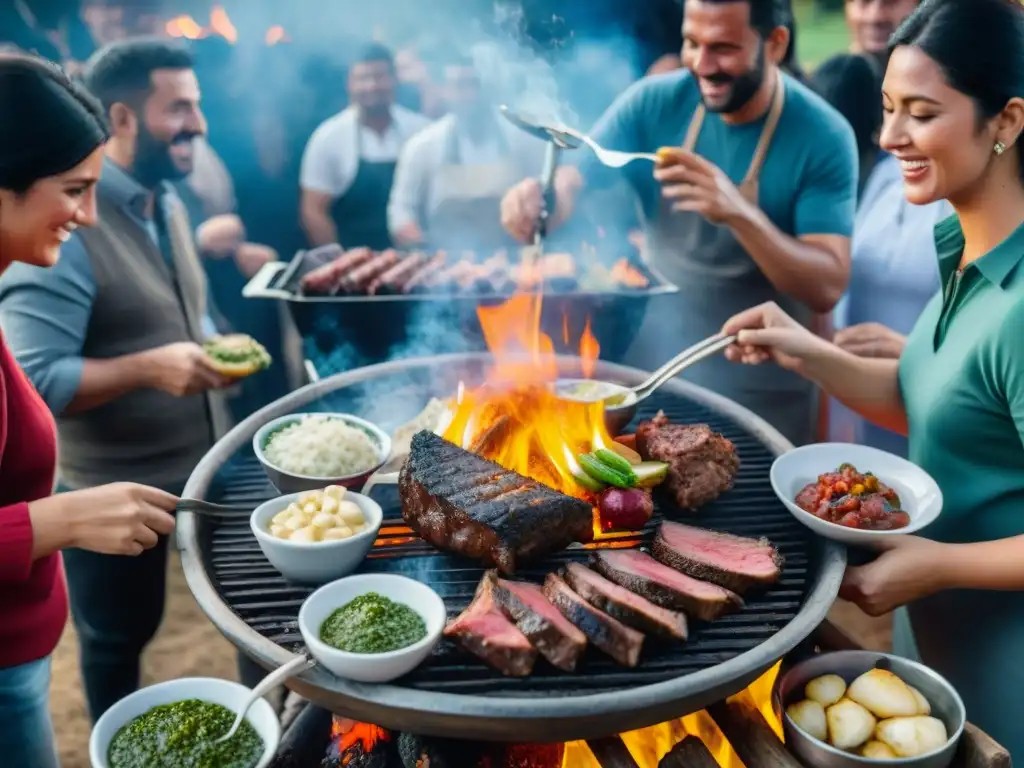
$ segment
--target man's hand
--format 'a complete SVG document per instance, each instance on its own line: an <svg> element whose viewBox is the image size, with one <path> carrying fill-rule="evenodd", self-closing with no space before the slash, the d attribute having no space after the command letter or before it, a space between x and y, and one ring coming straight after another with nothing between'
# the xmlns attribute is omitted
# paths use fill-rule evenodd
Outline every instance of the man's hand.
<svg viewBox="0 0 1024 768"><path fill-rule="evenodd" d="M232 381L217 372L212 361L200 345L191 342L178 342L148 350L140 355L143 364L146 368L146 377L150 386L178 397L194 395L213 389L220 389L231 385Z"/></svg>
<svg viewBox="0 0 1024 768"><path fill-rule="evenodd" d="M663 186L662 195L672 203L672 211L697 212L711 222L717 224L728 224L731 220L741 217L751 204L743 196L740 190L720 168L700 157L681 148L659 150L659 161L653 176Z"/></svg>
<svg viewBox="0 0 1024 768"><path fill-rule="evenodd" d="M415 246L423 244L425 240L423 232L416 222L410 221L401 227L395 234L396 242L402 246Z"/></svg>
<svg viewBox="0 0 1024 768"><path fill-rule="evenodd" d="M212 217L199 226L196 232L196 240L201 253L218 258L233 256L245 240L245 228L240 218L232 213L218 216Z"/></svg>
<svg viewBox="0 0 1024 768"><path fill-rule="evenodd" d="M234 257L235 262L241 274L247 278L251 278L266 264L278 260L278 255L276 251L268 246L252 243L242 243L235 252Z"/></svg>
<svg viewBox="0 0 1024 768"><path fill-rule="evenodd" d="M859 357L890 359L899 359L906 344L906 337L881 324L872 322L854 325L838 331L834 337L834 343L846 351Z"/></svg>

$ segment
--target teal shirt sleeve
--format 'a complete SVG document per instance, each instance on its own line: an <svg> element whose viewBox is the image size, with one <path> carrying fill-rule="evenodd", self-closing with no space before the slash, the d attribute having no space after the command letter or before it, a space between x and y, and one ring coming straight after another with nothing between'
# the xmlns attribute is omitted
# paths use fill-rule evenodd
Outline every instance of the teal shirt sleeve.
<svg viewBox="0 0 1024 768"><path fill-rule="evenodd" d="M1024 358L1021 354L1021 337L1024 332L1024 301L1018 301L1014 307L1008 312L1000 331L995 351L996 361L994 368L998 377L997 390L1000 397L1007 403L1009 414L1024 447Z"/></svg>
<svg viewBox="0 0 1024 768"><path fill-rule="evenodd" d="M75 234L62 246L60 260L52 267L45 269L18 263L11 265L0 280L0 327L7 343L19 364L53 413L59 415L73 400L80 386L83 366L82 348L96 293L96 286L90 260L83 244Z"/></svg>
<svg viewBox="0 0 1024 768"><path fill-rule="evenodd" d="M831 116L821 127L826 133L809 143L809 154L806 161L803 180L794 207L794 237L818 234L852 236L856 211L859 168L855 138L852 129L837 113Z"/></svg>
<svg viewBox="0 0 1024 768"><path fill-rule="evenodd" d="M646 144L645 123L652 107L650 83L645 79L634 83L616 98L588 134L603 148L628 152L653 151ZM610 168L599 162L593 152L588 147L581 147L577 152L583 153L577 165L588 188L607 189L623 178L623 169ZM649 176L650 168L648 163L647 170Z"/></svg>

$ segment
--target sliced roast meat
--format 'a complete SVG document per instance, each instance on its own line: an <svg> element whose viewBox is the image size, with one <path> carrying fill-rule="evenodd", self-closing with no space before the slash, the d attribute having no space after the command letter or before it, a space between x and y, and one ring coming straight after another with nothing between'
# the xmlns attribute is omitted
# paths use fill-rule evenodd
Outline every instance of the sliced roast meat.
<svg viewBox="0 0 1024 768"><path fill-rule="evenodd" d="M579 628L594 645L624 666L632 668L638 664L644 638L643 634L625 625L614 618L592 606L570 588L566 582L557 574L551 573L546 578L543 590L544 594L570 622Z"/></svg>
<svg viewBox="0 0 1024 768"><path fill-rule="evenodd" d="M552 665L567 671L573 671L587 644L587 637L546 599L540 586L531 583L499 579L494 571L488 571L484 578L495 579L495 596L498 602L520 630L535 647Z"/></svg>
<svg viewBox="0 0 1024 768"><path fill-rule="evenodd" d="M754 539L704 529L666 520L658 529L652 548L652 555L660 562L694 578L713 583L738 593L742 593L754 587L771 585L781 578L783 562L782 556L766 538Z"/></svg>
<svg viewBox="0 0 1024 768"><path fill-rule="evenodd" d="M648 555L637 550L606 550L594 553L592 560L593 567L608 579L662 607L674 610L681 610L698 619L709 621L743 606L743 601L737 594L720 586L692 578L660 563Z"/></svg>
<svg viewBox="0 0 1024 768"><path fill-rule="evenodd" d="M661 461L670 464L664 487L674 498L677 505L682 509L695 510L707 504L732 487L734 478L739 468L739 460L732 442L714 431L706 424L688 425L670 424L664 414L660 413L653 420L640 423L636 431L636 448L644 459Z"/></svg>
<svg viewBox="0 0 1024 768"><path fill-rule="evenodd" d="M473 601L459 616L449 622L444 631L444 635L455 640L464 648L507 676L524 677L531 673L538 653L526 637L507 617L495 597L495 578L485 576L478 585Z"/></svg>
<svg viewBox="0 0 1024 768"><path fill-rule="evenodd" d="M655 605L643 597L610 581L581 563L569 562L560 574L573 590L592 605L625 624L642 632L667 639L686 640L688 636L687 620L685 614Z"/></svg>

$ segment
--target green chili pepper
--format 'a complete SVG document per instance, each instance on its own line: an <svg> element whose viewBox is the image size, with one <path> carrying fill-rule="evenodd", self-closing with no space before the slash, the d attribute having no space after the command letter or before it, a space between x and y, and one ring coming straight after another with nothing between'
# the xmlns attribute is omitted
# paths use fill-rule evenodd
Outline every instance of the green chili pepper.
<svg viewBox="0 0 1024 768"><path fill-rule="evenodd" d="M580 454L577 459L582 469L591 477L600 482L620 488L628 489L634 487L636 483L635 475L622 473L602 462L592 454Z"/></svg>
<svg viewBox="0 0 1024 768"><path fill-rule="evenodd" d="M593 455L601 462L623 474L628 475L633 475L633 466L623 457L611 450L602 448L595 451Z"/></svg>

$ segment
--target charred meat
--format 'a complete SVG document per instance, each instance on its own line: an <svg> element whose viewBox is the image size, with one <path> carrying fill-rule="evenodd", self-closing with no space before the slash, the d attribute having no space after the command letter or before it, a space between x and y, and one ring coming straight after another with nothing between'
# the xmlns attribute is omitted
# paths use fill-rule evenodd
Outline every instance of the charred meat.
<svg viewBox="0 0 1024 768"><path fill-rule="evenodd" d="M653 419L640 424L636 432L636 448L644 459L667 462L670 466L664 488L673 496L680 509L695 510L707 504L732 487L733 480L739 468L739 460L732 442L720 434L713 432L707 424L688 425L670 424L664 414L660 413Z"/></svg>
<svg viewBox="0 0 1024 768"><path fill-rule="evenodd" d="M688 636L687 620L685 614L657 606L639 595L612 582L580 563L570 561L560 574L572 589L590 604L626 625L642 632L664 638L685 641Z"/></svg>
<svg viewBox="0 0 1024 768"><path fill-rule="evenodd" d="M413 436L409 456L399 474L399 488L403 518L421 537L439 549L464 555L496 568L504 575L513 574L519 562L535 559L579 541L586 542L593 537L592 509L586 502L567 496L463 449L429 431L422 431Z"/></svg>
<svg viewBox="0 0 1024 768"><path fill-rule="evenodd" d="M643 634L623 624L616 619L595 608L574 592L560 576L552 573L547 576L544 586L544 594L558 609L564 616L582 631L593 644L624 666L632 668L637 666L644 639Z"/></svg>
<svg viewBox="0 0 1024 768"><path fill-rule="evenodd" d="M444 635L457 641L461 646L504 674L511 677L525 677L531 673L538 653L526 637L507 617L495 598L496 578L483 578L477 588L473 601L459 616L449 622L444 631Z"/></svg>
<svg viewBox="0 0 1024 768"><path fill-rule="evenodd" d="M532 583L499 579L493 571L488 571L483 578L495 580L494 593L499 604L515 623L517 627L546 659L554 666L567 671L573 671L586 646L587 638L578 628L561 614L545 597L542 588Z"/></svg>
<svg viewBox="0 0 1024 768"><path fill-rule="evenodd" d="M605 550L594 554L592 562L594 568L611 581L635 593L664 608L683 611L697 619L710 621L743 606L742 599L734 593L720 586L692 578L660 563L648 555L637 550Z"/></svg>
<svg viewBox="0 0 1024 768"><path fill-rule="evenodd" d="M691 577L712 583L741 594L754 587L771 585L781 578L783 562L782 556L766 538L754 539L717 532L673 522L666 521L658 528L652 548L652 555L660 562Z"/></svg>

